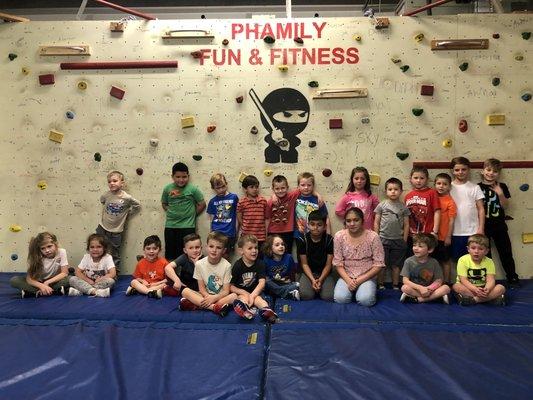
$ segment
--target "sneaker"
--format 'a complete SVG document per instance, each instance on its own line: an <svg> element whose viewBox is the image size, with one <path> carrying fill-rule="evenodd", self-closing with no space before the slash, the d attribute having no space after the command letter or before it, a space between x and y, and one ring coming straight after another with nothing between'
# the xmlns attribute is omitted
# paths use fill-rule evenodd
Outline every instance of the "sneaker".
<svg viewBox="0 0 533 400"><path fill-rule="evenodd" d="M460 293L455 293L455 296L457 301L459 305L464 306L472 305L476 304L476 302L473 297L469 296L465 296Z"/></svg>
<svg viewBox="0 0 533 400"><path fill-rule="evenodd" d="M138 294L137 290L131 286L128 286L128 287L125 293L126 296L129 296Z"/></svg>
<svg viewBox="0 0 533 400"><path fill-rule="evenodd" d="M401 285L399 284L397 285L393 285L393 290L397 290L397 291L401 290Z"/></svg>
<svg viewBox="0 0 533 400"><path fill-rule="evenodd" d="M385 288L384 284L380 284L378 287L378 290L385 290Z"/></svg>
<svg viewBox="0 0 533 400"><path fill-rule="evenodd" d="M152 290L147 293L147 295L149 298L153 298L160 299L162 298L162 289L158 289L156 290Z"/></svg>
<svg viewBox="0 0 533 400"><path fill-rule="evenodd" d="M107 289L96 289L95 297L100 297L105 298L110 297L110 288L105 288Z"/></svg>
<svg viewBox="0 0 533 400"><path fill-rule="evenodd" d="M189 300L185 298L181 298L179 302L178 309L181 311L194 311L199 309L199 307L197 306Z"/></svg>
<svg viewBox="0 0 533 400"><path fill-rule="evenodd" d="M272 323L272 324L276 322L278 318L278 316L273 310L268 307L264 307L266 308L261 309L260 314L261 318L267 322Z"/></svg>
<svg viewBox="0 0 533 400"><path fill-rule="evenodd" d="M289 297L293 300L300 301L300 294L298 289L296 289L289 292Z"/></svg>
<svg viewBox="0 0 533 400"><path fill-rule="evenodd" d="M228 314L229 310L229 306L228 304L218 305L220 304L215 304L213 308L213 312L221 317L224 317Z"/></svg>
<svg viewBox="0 0 533 400"><path fill-rule="evenodd" d="M502 295L492 300L490 303L494 305L501 306L505 306L506 304L506 298L505 294L502 294Z"/></svg>
<svg viewBox="0 0 533 400"><path fill-rule="evenodd" d="M82 296L82 293L78 290L72 287L70 287L68 292L68 296Z"/></svg>
<svg viewBox="0 0 533 400"><path fill-rule="evenodd" d="M446 293L444 296L443 294L442 301L443 303L447 305L451 304L450 303L449 301L449 297Z"/></svg>
<svg viewBox="0 0 533 400"><path fill-rule="evenodd" d="M254 317L254 315L249 308L247 304L238 299L233 302L233 306L234 310L240 317L245 319L250 320Z"/></svg>
<svg viewBox="0 0 533 400"><path fill-rule="evenodd" d="M418 303L418 299L415 297L411 296L406 293L402 293L401 297L400 298L400 302L405 303Z"/></svg>
<svg viewBox="0 0 533 400"><path fill-rule="evenodd" d="M58 289L54 290L54 294L61 296L64 296L66 293L65 287L63 286L62 286Z"/></svg>

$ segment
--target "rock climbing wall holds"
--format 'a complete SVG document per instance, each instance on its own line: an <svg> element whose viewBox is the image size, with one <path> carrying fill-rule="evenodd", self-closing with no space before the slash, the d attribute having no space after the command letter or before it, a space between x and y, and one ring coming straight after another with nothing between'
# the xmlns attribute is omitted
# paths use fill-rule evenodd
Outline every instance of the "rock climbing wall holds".
<svg viewBox="0 0 533 400"><path fill-rule="evenodd" d="M210 133L214 132L216 129L216 125L208 125L207 128L207 132Z"/></svg>
<svg viewBox="0 0 533 400"><path fill-rule="evenodd" d="M62 143L62 142L64 135L63 133L54 130L50 130L49 133L49 140L53 141L57 143Z"/></svg>
<svg viewBox="0 0 533 400"><path fill-rule="evenodd" d="M188 116L186 117L182 117L181 120L181 127L184 128L190 128L195 126L194 117L192 116Z"/></svg>
<svg viewBox="0 0 533 400"><path fill-rule="evenodd" d="M10 255L10 257L12 261L16 261L18 259L18 255L14 253Z"/></svg>
<svg viewBox="0 0 533 400"><path fill-rule="evenodd" d="M500 82L500 78L496 77L495 76L492 80L492 84L493 86L497 86L499 85L501 81Z"/></svg>
<svg viewBox="0 0 533 400"><path fill-rule="evenodd" d="M194 155L192 156L195 161L199 161L202 160L202 156L200 155Z"/></svg>
<svg viewBox="0 0 533 400"><path fill-rule="evenodd" d="M20 225L12 224L11 226L10 224L9 230L12 232L19 232L23 229L22 228Z"/></svg>
<svg viewBox="0 0 533 400"><path fill-rule="evenodd" d="M140 176L143 175L144 171L143 168L136 168L136 174Z"/></svg>
<svg viewBox="0 0 533 400"><path fill-rule="evenodd" d="M522 32L521 35L524 40L529 40L531 37L531 32Z"/></svg>
<svg viewBox="0 0 533 400"><path fill-rule="evenodd" d="M151 138L149 142L152 147L157 147L159 143L159 139L155 138Z"/></svg>
<svg viewBox="0 0 533 400"><path fill-rule="evenodd" d="M74 119L75 115L75 113L74 112L69 110L70 111L65 112L67 113L65 114L67 119L72 119L70 120Z"/></svg>
<svg viewBox="0 0 533 400"><path fill-rule="evenodd" d="M8 56L9 60L12 61L16 59L18 57L17 54L13 53L9 53Z"/></svg>
<svg viewBox="0 0 533 400"><path fill-rule="evenodd" d="M401 63L401 59L393 57L392 56L391 61L395 64Z"/></svg>
<svg viewBox="0 0 533 400"><path fill-rule="evenodd" d="M524 192L528 191L530 186L527 183L525 184L520 185L519 190L523 192Z"/></svg>
<svg viewBox="0 0 533 400"><path fill-rule="evenodd" d="M336 118L334 119L330 119L329 122L329 129L342 129L343 122L341 118Z"/></svg>
<svg viewBox="0 0 533 400"><path fill-rule="evenodd" d="M43 190L47 189L47 182L44 180L40 180L39 182L38 180L37 187L41 190Z"/></svg>
<svg viewBox="0 0 533 400"><path fill-rule="evenodd" d="M362 117L361 119L361 123L366 124L370 123L370 118L368 117Z"/></svg>
<svg viewBox="0 0 533 400"><path fill-rule="evenodd" d="M122 100L125 94L125 90L122 89L114 86L112 86L110 92L110 96L111 96L120 100Z"/></svg>
<svg viewBox="0 0 533 400"><path fill-rule="evenodd" d="M308 86L314 88L318 87L319 85L318 81L310 81L309 83L308 81Z"/></svg>
<svg viewBox="0 0 533 400"><path fill-rule="evenodd" d="M126 23L124 22L120 22L110 22L110 31L113 32L124 32L125 26L126 28Z"/></svg>
<svg viewBox="0 0 533 400"><path fill-rule="evenodd" d="M519 54L515 55L515 60L518 61L523 61L524 59L523 55Z"/></svg>
<svg viewBox="0 0 533 400"><path fill-rule="evenodd" d="M463 133L467 132L468 128L468 124L466 120L463 119L459 121L459 123L458 128L461 133Z"/></svg>
<svg viewBox="0 0 533 400"><path fill-rule="evenodd" d="M407 72L409 69L410 68L409 65L404 65L400 66L401 71L403 72Z"/></svg>
<svg viewBox="0 0 533 400"><path fill-rule="evenodd" d="M95 158L93 159L97 162L100 162L102 159L102 155L98 152L96 153L95 153L93 157Z"/></svg>
<svg viewBox="0 0 533 400"><path fill-rule="evenodd" d="M432 85L422 85L420 94L424 96L433 96L434 92L434 86Z"/></svg>
<svg viewBox="0 0 533 400"><path fill-rule="evenodd" d="M308 145L311 149L312 148L316 147L317 143L316 141L312 140L310 141L309 141Z"/></svg>
<svg viewBox="0 0 533 400"><path fill-rule="evenodd" d="M226 46L229 44L229 40L227 39L223 39L222 43L225 47Z"/></svg>
<svg viewBox="0 0 533 400"><path fill-rule="evenodd" d="M486 121L487 125L505 125L505 115L503 114L490 114L486 116Z"/></svg>
<svg viewBox="0 0 533 400"><path fill-rule="evenodd" d="M328 168L324 169L323 168L322 174L324 177L328 177L332 175L332 170Z"/></svg>
<svg viewBox="0 0 533 400"><path fill-rule="evenodd" d="M396 157L401 160L403 161L404 160L408 158L409 157L409 153L396 152Z"/></svg>
<svg viewBox="0 0 533 400"><path fill-rule="evenodd" d="M254 126L250 129L250 133L256 135L254 134L258 134L258 128L255 126Z"/></svg>
<svg viewBox="0 0 533 400"><path fill-rule="evenodd" d="M354 39L355 41L360 42L362 39L361 35L354 35Z"/></svg>
<svg viewBox="0 0 533 400"><path fill-rule="evenodd" d="M202 58L202 52L200 51L194 51L190 53L193 58L197 59Z"/></svg>
<svg viewBox="0 0 533 400"><path fill-rule="evenodd" d="M378 17L376 18L375 19L375 29L379 30L388 28L390 24L390 22L389 18L383 17Z"/></svg>
<svg viewBox="0 0 533 400"><path fill-rule="evenodd" d="M275 38L269 35L268 35L263 38L265 39L263 39L265 43L269 44L273 44L275 42Z"/></svg>
<svg viewBox="0 0 533 400"><path fill-rule="evenodd" d="M446 139L442 142L442 146L445 148L451 148L453 143L451 139Z"/></svg>
<svg viewBox="0 0 533 400"><path fill-rule="evenodd" d="M414 40L419 43L424 39L424 34L420 33L414 36Z"/></svg>
<svg viewBox="0 0 533 400"><path fill-rule="evenodd" d="M531 100L532 96L530 93L524 93L523 95L522 93L521 99L526 102Z"/></svg>
<svg viewBox="0 0 533 400"><path fill-rule="evenodd" d="M295 43L300 44L304 44L304 40L300 37L295 37L294 40Z"/></svg>
<svg viewBox="0 0 533 400"><path fill-rule="evenodd" d="M417 116L421 116L423 114L424 110L420 108L413 108L412 111L413 115L419 117Z"/></svg>
<svg viewBox="0 0 533 400"><path fill-rule="evenodd" d="M279 65L278 68L281 72L287 72L289 68L288 65Z"/></svg>
<svg viewBox="0 0 533 400"><path fill-rule="evenodd" d="M77 86L79 90L83 90L87 89L88 84L86 83L88 82L83 81L79 81L77 85Z"/></svg>
<svg viewBox="0 0 533 400"><path fill-rule="evenodd" d="M498 39L500 38L500 34L499 33L496 33L492 34L492 36L494 39Z"/></svg>
<svg viewBox="0 0 533 400"><path fill-rule="evenodd" d="M27 75L30 73L30 69L26 67L25 67L21 68L21 70L22 74Z"/></svg>
<svg viewBox="0 0 533 400"><path fill-rule="evenodd" d="M55 78L53 74L42 74L44 75L39 75L39 77L38 77L40 85L51 85L55 83Z"/></svg>
<svg viewBox="0 0 533 400"><path fill-rule="evenodd" d="M243 102L244 98L243 96L239 96L235 98L235 101L240 104L241 103Z"/></svg>
<svg viewBox="0 0 533 400"><path fill-rule="evenodd" d="M271 169L265 169L263 172L266 177L271 177L273 173L273 170Z"/></svg>
<svg viewBox="0 0 533 400"><path fill-rule="evenodd" d="M469 65L469 63L467 62L463 62L463 63L459 65L459 69L462 71L466 71L468 69Z"/></svg>

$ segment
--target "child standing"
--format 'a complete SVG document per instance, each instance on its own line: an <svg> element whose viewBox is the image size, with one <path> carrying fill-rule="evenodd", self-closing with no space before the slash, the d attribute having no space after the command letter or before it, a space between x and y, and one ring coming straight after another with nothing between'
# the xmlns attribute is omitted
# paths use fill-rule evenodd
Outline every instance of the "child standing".
<svg viewBox="0 0 533 400"><path fill-rule="evenodd" d="M198 283L194 276L195 263L202 258L202 248L201 239L199 235L195 233L187 235L183 238L184 244L183 254L176 259L165 266L165 274L167 277L167 286L162 290L165 295L175 297L179 295L183 288L187 287L195 291L198 291Z"/></svg>
<svg viewBox="0 0 533 400"><path fill-rule="evenodd" d="M439 262L443 270L444 283L450 283L451 275L451 252L450 247L455 218L457 214L457 209L454 200L450 195L451 183L451 178L449 174L445 173L440 173L435 178L435 188L437 192L441 211L440 224L438 232L438 243L433 255L435 259Z"/></svg>
<svg viewBox="0 0 533 400"><path fill-rule="evenodd" d="M252 319L254 314L250 308L256 306L260 311L260 316L266 321L272 323L276 322L277 316L270 307L268 303L261 295L265 287L265 266L262 261L258 260L258 242L257 238L251 235L244 235L239 238L237 246L242 257L233 264L232 271L232 276L230 288L231 292L239 296L233 303L234 310L240 316L245 319Z"/></svg>
<svg viewBox="0 0 533 400"><path fill-rule="evenodd" d="M112 257L108 253L109 245L105 237L99 234L91 234L87 240L87 249L88 253L84 255L77 268L74 276L69 278L70 288L68 294L70 296L80 296L84 294L99 297L109 297L111 288L115 285L116 270Z"/></svg>
<svg viewBox="0 0 533 400"><path fill-rule="evenodd" d="M239 200L237 207L237 216L239 225L241 228L241 235L248 234L256 236L261 246L266 238L266 225L265 221L266 217L266 210L267 204L266 199L259 195L259 181L255 176L249 175L243 179L242 186L246 195Z"/></svg>
<svg viewBox="0 0 533 400"><path fill-rule="evenodd" d="M328 212L327 208L325 204L320 205L318 197L314 193L315 183L314 174L307 172L305 172L298 175L298 188L300 192L295 205L295 222L296 222L294 234L294 238L303 238L305 234L309 231L307 224L309 215L313 210L318 210L323 214L327 216ZM331 231L331 227L329 217L327 217L326 226L326 230L329 234Z"/></svg>
<svg viewBox="0 0 533 400"><path fill-rule="evenodd" d="M293 245L295 218L295 207L296 201L301 192L297 189L289 192L289 186L286 177L281 175L276 175L272 181L272 190L275 196L267 201L267 205L266 218L269 222L267 231L268 235L275 234L280 235L286 244L286 250L290 253Z"/></svg>
<svg viewBox="0 0 533 400"><path fill-rule="evenodd" d="M479 234L475 234L467 239L467 247L468 253L459 259L457 265L457 280L453 287L458 301L460 305L470 305L489 301L493 304L500 305L505 305L506 300L505 295L505 286L495 283L495 266L492 260L486 256L489 250L489 241L486 236Z"/></svg>
<svg viewBox="0 0 533 400"><path fill-rule="evenodd" d="M140 202L134 198L123 190L124 184L124 175L120 172L115 170L108 173L107 179L109 190L99 198L103 206L102 211L101 221L96 229L96 233L103 235L107 239L111 246L111 254L117 273L120 271L120 263L121 259L120 252L126 221L130 213L134 212L140 209Z"/></svg>
<svg viewBox="0 0 533 400"><path fill-rule="evenodd" d="M374 211L379 202L378 198L371 191L370 177L367 169L359 166L354 168L351 173L349 183L346 192L337 204L335 210L336 215L343 218L346 212L349 208L356 207L362 210L364 214L365 229L374 229Z"/></svg>
<svg viewBox="0 0 533 400"><path fill-rule="evenodd" d="M189 234L196 232L196 216L202 212L206 207L203 195L197 187L189 183L189 169L184 163L178 162L172 166L172 175L173 183L169 184L164 187L161 199L162 206L166 213L165 234L165 255L167 259L173 260L183 253L183 237Z"/></svg>
<svg viewBox="0 0 533 400"><path fill-rule="evenodd" d="M482 181L479 185L484 195L485 217L485 223L484 227L486 236L493 241L497 249L501 262L506 274L507 282L510 287L520 287L520 282L515 269L515 263L512 252L512 247L508 232L508 228L505 219L505 213L504 209L508 206L511 195L506 184L498 181L502 166L501 162L491 157L484 162L482 174ZM488 257L491 258L490 247L490 243Z"/></svg>
<svg viewBox="0 0 533 400"><path fill-rule="evenodd" d="M226 316L229 310L229 304L233 303L237 296L230 292L231 270L231 265L223 256L226 250L227 237L219 232L210 232L207 238L207 256L195 262L194 277L197 281L199 290L196 291L188 287L182 289L182 298L179 304L179 309L183 311L190 311L202 309L207 309L212 311L222 317Z"/></svg>
<svg viewBox="0 0 533 400"><path fill-rule="evenodd" d="M295 264L291 254L285 252L285 245L282 238L277 235L272 235L267 237L263 248L264 260L266 267L266 286L269 293L278 297L286 299L300 300L299 289L299 283L291 281L291 276L294 276L295 270Z"/></svg>
<svg viewBox="0 0 533 400"><path fill-rule="evenodd" d="M164 269L168 262L165 258L159 257L161 249L161 241L157 235L153 235L148 237L144 240L143 247L143 253L144 257L137 264L133 276L134 278L126 291L127 296L139 293L147 295L148 297L162 299L162 290L166 285Z"/></svg>
<svg viewBox="0 0 533 400"><path fill-rule="evenodd" d="M228 237L228 243L227 247L228 253L233 252L235 244L238 229L237 224L237 206L239 199L236 194L228 192L226 179L223 174L217 173L212 176L210 180L211 188L215 191L216 195L208 202L207 211L211 221L211 231L218 231Z"/></svg>
<svg viewBox="0 0 533 400"><path fill-rule="evenodd" d="M410 210L399 200L403 190L403 183L398 179L393 177L387 180L385 184L385 190L387 199L378 204L375 210L374 231L378 233L382 242L385 255L385 266L391 268L391 273L393 289L399 289L400 266L403 266L406 254L406 245L409 233L409 220ZM378 275L378 285L379 289L384 289L384 284L385 270L381 269Z"/></svg>
<svg viewBox="0 0 533 400"><path fill-rule="evenodd" d="M333 245L333 240L332 236L326 233L326 222L327 216L322 214L317 210L310 212L308 219L309 232L302 238L296 239L297 251L303 272L299 280L299 291L301 300L312 300L318 293L322 300L333 301L333 292L336 281L332 273Z"/></svg>
<svg viewBox="0 0 533 400"><path fill-rule="evenodd" d="M66 286L68 288L68 263L66 250L59 247L56 236L48 232L42 232L30 240L28 252L28 270L26 276L16 276L10 279L11 286L21 291L21 298L29 297L48 296L54 294L64 295Z"/></svg>
<svg viewBox="0 0 533 400"><path fill-rule="evenodd" d="M452 237L452 255L456 260L467 253L466 247L468 239L472 234L484 234L485 213L484 208L484 194L479 186L469 181L470 165L470 161L464 157L456 157L451 160L451 166L454 177L450 193L457 207L457 215L454 223L454 227Z"/></svg>
<svg viewBox="0 0 533 400"><path fill-rule="evenodd" d="M421 233L413 236L413 256L406 259L401 272L403 279L402 294L400 298L400 302L406 302L419 303L431 301L442 298L443 303L449 304L448 294L450 291L449 285L443 285L443 275L439 264L436 260L429 256L433 251L437 243L437 241L433 235Z"/></svg>

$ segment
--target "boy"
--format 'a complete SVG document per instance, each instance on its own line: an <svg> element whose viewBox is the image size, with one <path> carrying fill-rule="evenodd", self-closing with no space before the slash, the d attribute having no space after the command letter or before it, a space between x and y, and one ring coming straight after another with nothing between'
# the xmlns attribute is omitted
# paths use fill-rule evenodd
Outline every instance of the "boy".
<svg viewBox="0 0 533 400"><path fill-rule="evenodd" d="M495 266L492 260L486 256L489 250L489 241L486 236L479 234L474 234L468 238L467 245L468 254L459 258L457 265L457 280L453 287L457 300L460 305L470 305L489 301L493 304L504 306L506 301L505 294L505 286L495 283Z"/></svg>
<svg viewBox="0 0 533 400"><path fill-rule="evenodd" d="M233 193L229 193L227 189L227 181L223 174L217 173L212 176L210 180L210 184L216 195L209 202L207 208L207 214L209 215L211 223L211 231L218 231L228 237L227 253L233 252L234 248L238 229L237 224L237 206L239 199L237 195Z"/></svg>
<svg viewBox="0 0 533 400"><path fill-rule="evenodd" d="M444 280L445 284L450 284L451 274L451 239L455 218L457 214L457 209L454 201L450 194L451 184L451 178L449 174L445 173L439 173L435 178L435 188L437 192L441 211L440 224L438 232L438 244L433 254L434 258L439 262L443 270Z"/></svg>
<svg viewBox="0 0 533 400"><path fill-rule="evenodd" d="M482 181L478 184L484 194L485 216L485 234L489 239L489 243L492 240L496 246L501 263L505 271L508 285L512 288L520 287L520 282L515 269L515 263L512 252L512 247L505 219L505 215L504 208L508 207L509 203L510 193L506 184L498 181L499 175L502 168L501 161L491 158L484 162L482 173ZM488 257L491 258L490 245L489 250Z"/></svg>
<svg viewBox="0 0 533 400"><path fill-rule="evenodd" d="M304 236L309 230L307 225L308 217L311 211L318 210L323 214L327 216L328 212L327 208L325 204L321 204L318 198L314 193L315 180L313 173L305 172L298 175L298 187L300 194L296 200L295 211L295 224L294 238L303 238ZM331 227L329 217L327 217L326 224L326 232L331 233Z"/></svg>
<svg viewBox="0 0 533 400"><path fill-rule="evenodd" d="M107 179L109 190L99 198L103 206L102 209L101 221L96 229L96 233L103 235L111 245L111 253L116 269L117 276L120 271L120 263L121 259L120 252L121 244L126 221L129 214L140 209L140 202L124 191L124 175L120 172L115 170L107 173Z"/></svg>
<svg viewBox="0 0 533 400"><path fill-rule="evenodd" d="M169 184L164 187L161 199L162 207L166 211L165 236L165 254L167 259L173 260L183 253L183 237L196 231L196 216L202 212L206 206L203 195L197 187L189 183L189 172L188 167L184 163L178 162L172 166L172 175L173 183Z"/></svg>
<svg viewBox="0 0 533 400"><path fill-rule="evenodd" d="M286 251L290 253L293 245L295 209L296 200L300 194L299 190L293 190L289 192L289 186L286 177L281 175L276 175L272 181L272 188L274 195L267 203L266 219L269 221L268 228L268 234L277 234L282 238L286 245Z"/></svg>
<svg viewBox="0 0 533 400"><path fill-rule="evenodd" d="M276 322L277 316L267 303L261 296L264 289L266 280L265 273L265 266L262 261L257 260L258 254L258 241L256 237L252 235L244 235L239 238L237 245L241 258L235 262L232 268L232 275L230 288L231 292L239 296L233 303L234 311L241 317L248 320L253 318L254 314L250 308L254 306L260 309L260 316L266 321L272 323Z"/></svg>
<svg viewBox="0 0 533 400"><path fill-rule="evenodd" d="M327 216L323 214L320 211L316 210L310 213L308 219L308 224L309 232L302 238L296 238L297 252L303 272L300 277L299 282L299 294L301 300L312 300L318 293L322 300L333 301L333 295L335 283L335 279L332 274L333 242L332 236L326 233L326 224Z"/></svg>
<svg viewBox="0 0 533 400"><path fill-rule="evenodd" d="M433 251L437 243L437 241L434 236L426 233L420 233L413 236L413 250L414 256L409 257L405 262L401 272L403 279L402 294L399 301L403 302L422 303L442 298L443 303L449 304L448 294L450 290L449 286L443 284L443 277L441 268L437 261L429 256Z"/></svg>
<svg viewBox="0 0 533 400"><path fill-rule="evenodd" d="M468 180L470 171L470 161L464 157L456 157L451 160L452 173L454 177L450 193L457 207L457 215L454 224L452 236L452 256L456 260L467 252L466 250L468 238L474 234L484 234L485 215L484 206L484 195L479 186Z"/></svg>
<svg viewBox="0 0 533 400"><path fill-rule="evenodd" d="M219 232L209 232L207 239L207 256L195 262L194 276L198 283L198 292L188 287L182 289L182 298L179 304L179 309L183 311L192 311L200 309L207 309L222 317L227 315L229 308L229 304L233 303L237 296L230 292L231 269L231 265L223 256L225 252L227 243L227 237Z"/></svg>
<svg viewBox="0 0 533 400"><path fill-rule="evenodd" d="M260 249L266 238L266 225L265 221L266 217L266 211L267 203L265 198L259 196L259 181L255 176L249 175L243 179L242 186L246 195L239 200L237 207L237 217L239 225L241 228L241 235L248 234L256 236Z"/></svg>
<svg viewBox="0 0 533 400"><path fill-rule="evenodd" d="M393 289L399 290L400 267L404 263L406 252L406 245L409 233L409 220L410 210L399 200L403 190L403 184L399 179L392 177L387 180L385 184L385 191L387 199L380 202L374 211L375 215L374 224L374 231L378 233L384 248L385 258L385 266L391 268L391 273ZM384 289L384 282L385 272L382 268L378 275L378 281L379 289Z"/></svg>
<svg viewBox="0 0 533 400"><path fill-rule="evenodd" d="M165 266L165 274L167 277L167 285L163 290L163 294L174 297L178 296L183 288L188 287L193 290L198 291L198 284L196 279L194 279L194 274L195 262L202 258L202 246L200 236L195 233L187 235L183 238L184 244L183 254L176 259Z"/></svg>
<svg viewBox="0 0 533 400"><path fill-rule="evenodd" d="M147 295L148 297L162 299L162 290L166 285L164 269L168 262L165 258L159 257L161 246L161 241L157 235L153 235L148 237L144 240L143 249L144 257L137 264L133 276L134 277L126 291L126 296L134 295L138 293Z"/></svg>
<svg viewBox="0 0 533 400"><path fill-rule="evenodd" d="M410 176L410 180L413 190L406 195L404 200L406 205L410 212L409 221L409 235L407 245L407 252L412 256L412 235L419 233L428 233L433 234L436 238L440 225L440 205L438 200L438 196L435 190L428 187L427 184L429 174L427 168L419 166L415 166L411 171Z"/></svg>

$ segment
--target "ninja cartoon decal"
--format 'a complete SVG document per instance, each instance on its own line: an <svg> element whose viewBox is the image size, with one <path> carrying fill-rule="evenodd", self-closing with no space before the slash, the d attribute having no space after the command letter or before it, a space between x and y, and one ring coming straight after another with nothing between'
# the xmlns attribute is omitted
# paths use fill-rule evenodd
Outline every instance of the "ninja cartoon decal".
<svg viewBox="0 0 533 400"><path fill-rule="evenodd" d="M309 121L310 107L309 103L302 93L292 88L280 88L271 92L261 101L253 88L249 92L252 99L259 111L261 116L261 121L268 133L265 138L268 145L265 150L265 163L298 163L298 153L297 148L302 141L296 136L305 129Z"/></svg>

